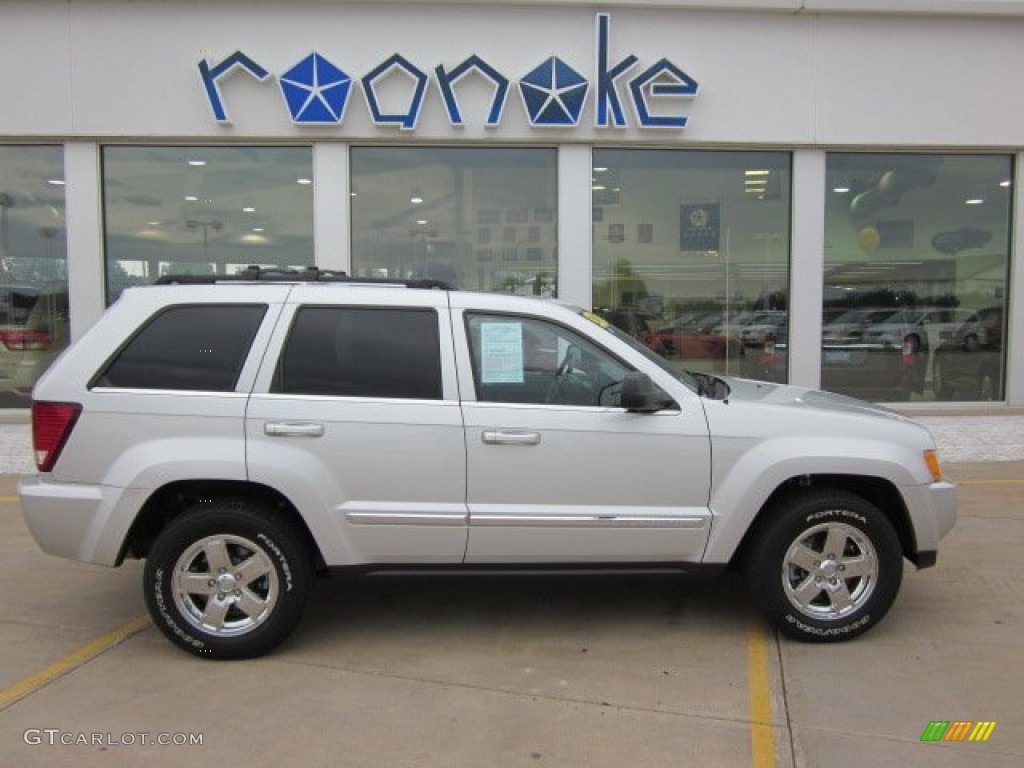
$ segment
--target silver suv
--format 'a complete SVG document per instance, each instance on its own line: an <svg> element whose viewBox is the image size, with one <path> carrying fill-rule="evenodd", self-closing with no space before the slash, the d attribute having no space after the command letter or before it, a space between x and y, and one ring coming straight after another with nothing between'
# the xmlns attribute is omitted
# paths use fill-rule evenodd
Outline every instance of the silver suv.
<svg viewBox="0 0 1024 768"><path fill-rule="evenodd" d="M173 643L204 658L249 657L265 653L283 641L300 618L314 574L430 565L471 570L494 564L662 567L688 571L742 568L755 604L787 635L804 640L840 640L858 635L880 621L898 594L904 556L921 568L935 564L938 541L956 522L956 488L941 477L932 436L921 426L882 407L808 389L680 372L598 316L551 301L432 288L333 281L315 273L298 278L130 288L87 334L63 354L35 386L32 416L38 475L25 478L19 488L26 519L43 551L112 567L129 558L146 558L143 590L152 619Z"/></svg>

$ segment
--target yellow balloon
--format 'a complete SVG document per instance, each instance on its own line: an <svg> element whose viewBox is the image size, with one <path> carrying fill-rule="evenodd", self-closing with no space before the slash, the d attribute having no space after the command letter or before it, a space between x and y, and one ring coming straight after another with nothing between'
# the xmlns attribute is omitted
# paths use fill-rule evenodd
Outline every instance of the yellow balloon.
<svg viewBox="0 0 1024 768"><path fill-rule="evenodd" d="M863 251L867 253L871 253L878 249L881 241L881 237L879 231L873 227L864 227L857 233L857 240L858 244Z"/></svg>

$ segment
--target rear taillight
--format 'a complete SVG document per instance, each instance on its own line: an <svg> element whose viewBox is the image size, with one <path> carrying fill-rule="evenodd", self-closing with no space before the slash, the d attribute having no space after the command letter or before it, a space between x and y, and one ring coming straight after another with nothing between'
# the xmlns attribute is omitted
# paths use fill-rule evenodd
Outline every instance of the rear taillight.
<svg viewBox="0 0 1024 768"><path fill-rule="evenodd" d="M48 472L52 470L76 422L82 407L76 403L68 403L33 401L32 409L33 444L36 464L39 472Z"/></svg>
<svg viewBox="0 0 1024 768"><path fill-rule="evenodd" d="M44 351L50 349L52 342L52 337L48 332L39 330L0 330L0 341L9 351Z"/></svg>

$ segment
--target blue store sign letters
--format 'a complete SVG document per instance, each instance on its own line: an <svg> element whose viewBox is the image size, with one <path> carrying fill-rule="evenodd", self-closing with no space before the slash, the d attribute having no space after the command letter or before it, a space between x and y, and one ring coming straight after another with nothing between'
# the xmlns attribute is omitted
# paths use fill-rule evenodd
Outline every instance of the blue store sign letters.
<svg viewBox="0 0 1024 768"><path fill-rule="evenodd" d="M314 51L277 78L283 100L294 124L311 126L342 125L352 93L360 89L374 125L414 131L428 94L428 85L433 79L452 127L466 125L456 88L462 79L471 76L482 78L493 86L493 95L483 125L493 128L501 124L513 81L475 53L450 69L441 64L428 73L400 54L392 55L356 81L349 73L320 53ZM631 107L639 127L680 129L688 125L679 100L696 96L699 83L665 57L638 73L639 58L632 54L613 62L610 52L610 14L597 14L595 72L592 82L559 56L550 56L515 82L531 127L578 127L592 86L596 92L595 126L601 128L627 128L630 124L626 107ZM263 82L273 75L245 52L237 51L215 65L204 58L198 66L214 117L222 124L230 123L221 88L222 81L239 70ZM407 101L399 112L385 111L380 94L385 79L401 76L408 80Z"/></svg>

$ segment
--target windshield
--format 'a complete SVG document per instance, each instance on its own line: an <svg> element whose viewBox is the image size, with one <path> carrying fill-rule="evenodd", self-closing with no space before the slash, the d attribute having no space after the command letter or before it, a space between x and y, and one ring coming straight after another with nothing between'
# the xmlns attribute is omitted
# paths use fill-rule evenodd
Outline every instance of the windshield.
<svg viewBox="0 0 1024 768"><path fill-rule="evenodd" d="M661 369L669 374L693 391L700 394L702 389L697 377L687 371L682 371L669 365L666 360L632 337L595 313L584 310L577 310L581 316L603 329L628 345Z"/></svg>

